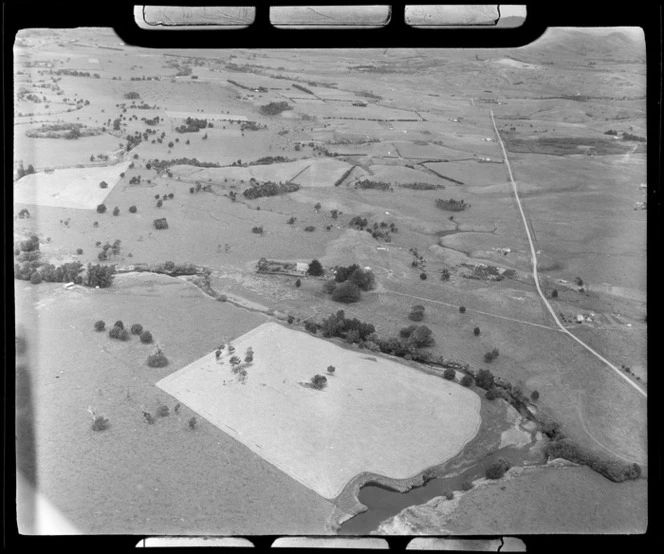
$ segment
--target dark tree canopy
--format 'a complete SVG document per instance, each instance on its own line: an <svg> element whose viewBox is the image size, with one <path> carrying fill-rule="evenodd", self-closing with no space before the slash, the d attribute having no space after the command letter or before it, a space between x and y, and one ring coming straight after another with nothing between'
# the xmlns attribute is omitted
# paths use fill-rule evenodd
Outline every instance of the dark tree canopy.
<svg viewBox="0 0 664 554"><path fill-rule="evenodd" d="M322 265L317 259L315 259L309 264L309 268L307 272L309 275L316 276L320 276L324 273Z"/></svg>
<svg viewBox="0 0 664 554"><path fill-rule="evenodd" d="M353 303L359 301L361 298L361 292L359 287L354 282L347 281L337 285L331 295L332 300L345 303Z"/></svg>

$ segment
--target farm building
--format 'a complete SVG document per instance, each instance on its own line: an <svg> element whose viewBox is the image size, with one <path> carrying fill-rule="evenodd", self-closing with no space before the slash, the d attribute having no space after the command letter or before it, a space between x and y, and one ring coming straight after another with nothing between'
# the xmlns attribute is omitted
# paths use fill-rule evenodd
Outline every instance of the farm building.
<svg viewBox="0 0 664 554"><path fill-rule="evenodd" d="M309 264L305 262L297 262L296 265L296 271L297 273L306 274L309 269Z"/></svg>

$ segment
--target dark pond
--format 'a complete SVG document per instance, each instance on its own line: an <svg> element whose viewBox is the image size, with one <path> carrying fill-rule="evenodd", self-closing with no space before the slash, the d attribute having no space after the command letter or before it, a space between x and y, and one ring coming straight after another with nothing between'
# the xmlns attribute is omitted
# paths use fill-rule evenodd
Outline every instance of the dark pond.
<svg viewBox="0 0 664 554"><path fill-rule="evenodd" d="M408 507L423 504L447 491L457 492L462 490L462 483L467 480L474 480L485 476L485 472L488 466L499 458L507 459L513 466L521 466L525 460L529 459L528 446L523 448L508 447L498 450L475 465L454 477L442 477L434 479L419 487L414 488L407 492L401 493L376 485L367 485L361 488L359 495L359 501L366 506L368 510L352 518L341 525L338 534L343 535L368 535L373 531L377 529L381 522L397 514Z"/></svg>

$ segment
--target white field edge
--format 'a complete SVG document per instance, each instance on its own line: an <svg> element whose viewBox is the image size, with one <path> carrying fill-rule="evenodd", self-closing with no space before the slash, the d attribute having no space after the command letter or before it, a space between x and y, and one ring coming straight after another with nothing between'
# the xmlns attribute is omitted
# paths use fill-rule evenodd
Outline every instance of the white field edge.
<svg viewBox="0 0 664 554"><path fill-rule="evenodd" d="M630 379L614 365L564 327L556 315L552 307L543 293L540 286L537 268L537 258L535 249L522 205L518 193L517 187L515 182L505 147L495 122L493 111L489 110L494 130L500 144L508 171L515 197L525 228L530 247L534 281L539 295L558 326L564 332L619 375L623 379L643 396L647 398L647 392Z"/></svg>
<svg viewBox="0 0 664 554"><path fill-rule="evenodd" d="M273 322L266 322L232 342L240 359L249 345L254 349L254 363L249 368L246 384L238 383L231 372L227 348L222 355L223 364L217 364L213 352L159 381L157 386L305 486L327 499L336 498L352 478L366 471L396 479L408 479L455 456L477 433L481 423L480 413L481 400L476 393L454 382L430 375L394 361L374 356L368 351L349 350L303 332L292 330ZM328 387L320 392L300 385L317 373L326 374L327 365L335 365L337 374L328 377Z"/></svg>

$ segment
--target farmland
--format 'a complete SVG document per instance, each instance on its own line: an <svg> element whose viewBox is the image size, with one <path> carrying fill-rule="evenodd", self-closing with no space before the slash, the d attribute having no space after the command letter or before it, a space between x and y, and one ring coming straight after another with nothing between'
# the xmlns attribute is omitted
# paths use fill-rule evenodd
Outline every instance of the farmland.
<svg viewBox="0 0 664 554"><path fill-rule="evenodd" d="M505 503L529 496L538 481L557 484L550 519L533 499L538 516L527 524L540 532L568 532L573 525L563 512L584 513L606 499L623 504L586 523L588 533L641 529L648 472L647 428L646 211L634 205L646 199L645 136L645 75L642 37L555 31L525 48L491 52L421 50L363 51L361 68L353 50L150 50L123 45L110 29L24 32L15 45L14 249L17 326L29 345L40 490L81 532L199 534L332 533L361 510L359 484L382 479L399 492L482 464L501 443L495 436L517 422L539 447L527 462L537 468L509 481ZM444 531L431 522L429 509L408 511L408 525L435 533L526 532L510 518L496 518L500 502L481 505L487 492L479 489L446 506ZM640 478L618 485L596 471L546 464L545 445L561 439L552 428L589 454L621 464L638 464ZM531 248L507 169L508 160L537 256L538 284L565 328L620 369L622 377L560 330L535 287ZM108 336L117 320L146 327L155 339L150 345L131 333L125 342ZM239 382L226 349L217 361L215 349L232 343L241 358L250 346L255 354ZM286 274L257 272L264 259L305 265ZM111 283L92 284L97 265L115 272ZM149 368L146 359L160 348L168 364ZM565 46L568 40L593 54L594 65ZM90 412L108 417L108 429L93 430ZM80 268L80 275L58 281L60 265ZM316 373L327 377L321 391L309 386ZM495 381L481 387L479 370L489 370ZM622 526L619 519L633 507L633 518ZM374 330L360 337L358 321ZM343 330L334 318L354 322ZM477 511L476 527L464 524ZM371 285L358 286L369 273Z"/></svg>

